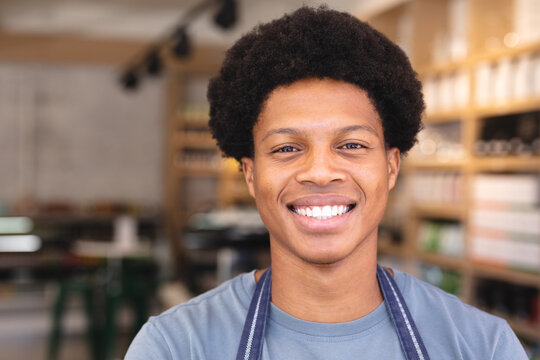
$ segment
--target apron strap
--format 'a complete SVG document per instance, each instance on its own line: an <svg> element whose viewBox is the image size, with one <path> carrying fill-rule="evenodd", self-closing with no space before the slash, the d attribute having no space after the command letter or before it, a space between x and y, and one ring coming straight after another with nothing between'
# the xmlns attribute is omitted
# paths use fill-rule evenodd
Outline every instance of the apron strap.
<svg viewBox="0 0 540 360"><path fill-rule="evenodd" d="M403 297L393 278L379 265L377 265L377 274L381 290L385 301L386 307L394 324L402 349L407 360L429 360L429 356Z"/></svg>
<svg viewBox="0 0 540 360"><path fill-rule="evenodd" d="M381 266L377 265L377 276L386 306L397 333L406 360L430 360L429 356L403 297L393 278ZM270 305L271 277L271 267L261 277L258 282L253 296L251 302L245 322L237 354L236 360L257 360L261 359L267 319Z"/></svg>
<svg viewBox="0 0 540 360"><path fill-rule="evenodd" d="M265 331L270 304L271 276L271 268L269 268L262 275L257 284L255 292L252 298L244 326L240 343L237 354L236 360L257 360L261 357Z"/></svg>

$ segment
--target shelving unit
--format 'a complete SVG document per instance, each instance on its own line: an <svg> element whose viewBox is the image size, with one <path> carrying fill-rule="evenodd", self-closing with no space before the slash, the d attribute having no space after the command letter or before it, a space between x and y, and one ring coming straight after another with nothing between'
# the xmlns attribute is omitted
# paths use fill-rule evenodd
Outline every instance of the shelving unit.
<svg viewBox="0 0 540 360"><path fill-rule="evenodd" d="M465 302L478 306L479 283L485 279L497 280L512 286L524 286L537 289L536 301L540 301L540 265L523 271L502 261L479 260L474 253L474 213L479 205L474 190L475 181L482 175L531 175L540 185L540 150L529 150L520 155L510 152L505 155L479 155L477 151L478 141L482 140L482 126L488 118L515 114L536 113L536 139L540 138L540 85L540 62L540 38L520 45L516 21L518 6L528 0L498 1L478 0L409 0L366 20L373 26L402 46L409 56L423 83L427 108L424 122L428 128L453 124L460 127L462 153L455 156L423 155L416 147L406 159L402 167L402 180L408 185L404 191L414 194L410 179L422 173L438 174L457 173L462 177L461 202L420 202L411 195L405 197L408 214L403 227L403 241L399 244L383 243L379 249L380 253L400 260L407 271L414 271L421 265L431 265L457 272L461 278L459 294ZM420 223L424 221L454 221L460 223L465 232L463 254L457 258L443 254L422 251L418 243ZM505 316L518 335L529 341L540 343L540 319L536 319L534 324L517 320L509 314L496 314ZM540 215L540 198L537 203L529 206ZM540 233L536 233L536 242L540 248ZM487 68L490 73L486 79L485 72Z"/></svg>
<svg viewBox="0 0 540 360"><path fill-rule="evenodd" d="M176 270L185 273L189 262L189 256L182 241L182 234L194 214L241 204L249 204L250 200L242 175L236 162L223 159L212 136L208 127L208 116L209 110L206 98L206 91L208 80L218 72L223 58L224 50L219 48L198 49L188 60L170 60L168 64L170 75L168 87L167 144L167 154L165 202L166 206L168 236L171 240L171 251Z"/></svg>

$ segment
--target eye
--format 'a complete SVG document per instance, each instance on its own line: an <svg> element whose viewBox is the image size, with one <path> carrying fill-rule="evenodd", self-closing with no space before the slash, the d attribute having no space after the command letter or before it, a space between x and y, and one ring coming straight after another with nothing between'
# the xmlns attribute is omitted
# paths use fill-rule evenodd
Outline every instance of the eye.
<svg viewBox="0 0 540 360"><path fill-rule="evenodd" d="M339 147L341 149L345 149L349 150L360 149L366 148L367 147L358 143L348 143Z"/></svg>
<svg viewBox="0 0 540 360"><path fill-rule="evenodd" d="M295 152L299 151L298 149L292 146L283 146L273 151L273 153L277 153L281 152L282 153Z"/></svg>

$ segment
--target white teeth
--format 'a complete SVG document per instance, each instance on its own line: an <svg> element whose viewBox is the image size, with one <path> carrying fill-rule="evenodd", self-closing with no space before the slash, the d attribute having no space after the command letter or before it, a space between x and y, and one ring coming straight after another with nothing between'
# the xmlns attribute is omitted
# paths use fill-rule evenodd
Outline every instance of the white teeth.
<svg viewBox="0 0 540 360"><path fill-rule="evenodd" d="M330 206L324 206L322 209L322 214L323 218L327 218L332 216L332 207Z"/></svg>
<svg viewBox="0 0 540 360"><path fill-rule="evenodd" d="M315 218L320 220L324 220L330 218L344 214L350 210L349 206L345 205L327 205L323 206L316 206L296 208L293 210L298 214L304 216Z"/></svg>

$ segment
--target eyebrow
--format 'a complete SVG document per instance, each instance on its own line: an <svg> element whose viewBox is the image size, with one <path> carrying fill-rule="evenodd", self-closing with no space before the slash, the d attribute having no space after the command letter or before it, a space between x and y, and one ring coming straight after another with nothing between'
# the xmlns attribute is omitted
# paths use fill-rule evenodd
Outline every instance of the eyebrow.
<svg viewBox="0 0 540 360"><path fill-rule="evenodd" d="M379 134L372 127L363 125L352 125L338 130L337 133L339 135L351 132L358 131L367 131L377 136L378 138ZM277 129L273 129L267 132L265 136L263 137L262 141L273 135L280 134L298 135L301 134L301 131L293 128L279 128Z"/></svg>
<svg viewBox="0 0 540 360"><path fill-rule="evenodd" d="M267 132L265 136L263 137L262 141L273 135L280 134L298 135L302 132L298 130L293 128L279 128L277 129L273 129Z"/></svg>
<svg viewBox="0 0 540 360"><path fill-rule="evenodd" d="M369 126L363 125L353 125L338 130L337 133L340 134L344 134L349 132L360 131L367 131L377 136L378 137L379 135L376 130Z"/></svg>

